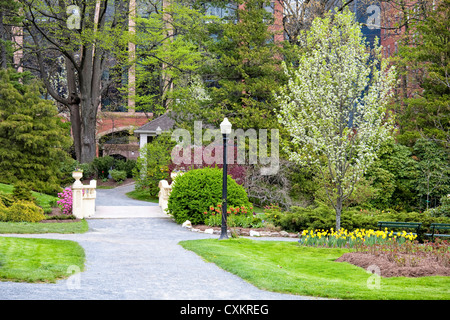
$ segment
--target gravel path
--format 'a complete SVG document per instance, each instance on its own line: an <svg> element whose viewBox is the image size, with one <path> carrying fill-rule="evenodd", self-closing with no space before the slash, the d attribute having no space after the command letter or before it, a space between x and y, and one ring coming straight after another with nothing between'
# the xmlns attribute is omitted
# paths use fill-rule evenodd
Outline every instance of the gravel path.
<svg viewBox="0 0 450 320"><path fill-rule="evenodd" d="M88 219L90 230L84 234L3 235L10 236L76 240L86 251L86 267L84 272L73 275L68 279L59 281L55 284L40 284L0 282L0 299L51 300L66 300L73 299L90 300L143 299L160 300L269 300L309 300L314 298L274 293L260 290L240 278L221 269L212 263L207 263L195 254L182 248L178 243L182 240L215 238L219 236L192 232L181 227L168 218L156 217L142 218ZM129 199L123 194L133 186L107 190L97 190L98 204L104 207L111 204L111 209L117 209L119 203L134 207L143 206L153 210L158 208L155 204ZM121 206L126 212L128 207Z"/></svg>

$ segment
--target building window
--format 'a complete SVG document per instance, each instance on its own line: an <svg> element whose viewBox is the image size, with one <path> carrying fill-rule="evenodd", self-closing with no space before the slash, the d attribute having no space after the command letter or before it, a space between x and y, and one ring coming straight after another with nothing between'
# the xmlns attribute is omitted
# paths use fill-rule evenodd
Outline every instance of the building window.
<svg viewBox="0 0 450 320"><path fill-rule="evenodd" d="M216 4L212 3L204 3L205 13L207 15L215 16L219 18L230 18L234 16L237 9L237 4L233 3L228 3L227 5L223 6L217 6Z"/></svg>

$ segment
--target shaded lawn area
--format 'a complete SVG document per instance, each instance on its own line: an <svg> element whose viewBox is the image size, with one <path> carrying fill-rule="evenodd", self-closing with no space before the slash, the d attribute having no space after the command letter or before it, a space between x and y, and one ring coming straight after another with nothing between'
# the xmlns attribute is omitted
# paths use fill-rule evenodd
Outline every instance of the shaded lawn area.
<svg viewBox="0 0 450 320"><path fill-rule="evenodd" d="M74 266L81 271L84 269L85 255L83 248L77 243L73 241L65 240L37 239L6 237L0 237L0 280L24 282L54 282L59 279L69 277L72 273Z"/></svg>
<svg viewBox="0 0 450 320"><path fill-rule="evenodd" d="M137 200L145 201L154 203L158 203L159 202L159 198L158 197L154 197L150 195L148 190L138 190L136 189L132 191L125 194L130 198Z"/></svg>
<svg viewBox="0 0 450 320"><path fill-rule="evenodd" d="M399 299L406 300L450 299L450 277L434 276L430 277L410 278L403 277L385 278L381 277L379 288L370 289L374 276L364 269L345 262L334 262L348 249L339 249L317 248L301 246L296 242L286 241L267 241L239 238L224 240L211 239L183 241L179 244L186 249L194 252L209 262L213 262L221 268L238 276L261 289L283 293L340 299L389 300Z"/></svg>
<svg viewBox="0 0 450 320"><path fill-rule="evenodd" d="M49 209L50 209L52 204L59 199L58 198L58 197L32 191L32 195L36 198L37 202L37 204L43 208L44 210ZM15 186L6 184L0 183L0 191L7 193L12 193Z"/></svg>

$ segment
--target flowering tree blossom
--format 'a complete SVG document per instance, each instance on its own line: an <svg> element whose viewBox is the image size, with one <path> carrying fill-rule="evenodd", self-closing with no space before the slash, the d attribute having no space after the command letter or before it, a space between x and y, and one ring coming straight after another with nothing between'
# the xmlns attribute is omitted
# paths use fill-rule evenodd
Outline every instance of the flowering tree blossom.
<svg viewBox="0 0 450 320"><path fill-rule="evenodd" d="M289 78L288 84L274 94L280 107L278 118L280 122L290 132L292 144L287 151L291 160L301 165L314 165L326 191L329 200L336 212L336 229L340 229L340 219L344 201L351 195L356 184L376 157L376 151L382 142L393 136L393 118L387 109L395 81L395 69L389 66L387 61L381 59L381 47L376 44L372 50L366 46L359 24L355 22L355 15L347 10L315 19L309 32L303 38L302 46L306 49L300 54L298 66L289 68L284 64L284 69Z"/></svg>

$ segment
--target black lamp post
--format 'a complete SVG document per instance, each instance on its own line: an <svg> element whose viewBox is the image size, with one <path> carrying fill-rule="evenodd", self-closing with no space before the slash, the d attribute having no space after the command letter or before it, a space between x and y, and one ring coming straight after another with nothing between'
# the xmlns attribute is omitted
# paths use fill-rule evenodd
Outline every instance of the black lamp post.
<svg viewBox="0 0 450 320"><path fill-rule="evenodd" d="M222 217L221 234L218 240L228 239L227 228L227 145L228 137L231 131L232 124L225 117L223 121L220 125L221 131L223 138L223 175L222 198Z"/></svg>

